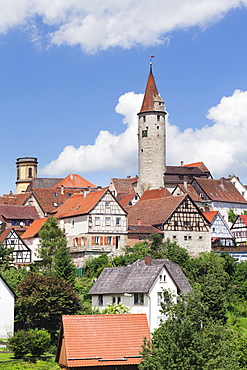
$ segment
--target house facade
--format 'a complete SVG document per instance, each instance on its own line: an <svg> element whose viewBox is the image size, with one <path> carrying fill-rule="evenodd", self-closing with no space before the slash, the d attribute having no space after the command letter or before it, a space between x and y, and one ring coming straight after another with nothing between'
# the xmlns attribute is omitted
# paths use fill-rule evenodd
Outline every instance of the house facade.
<svg viewBox="0 0 247 370"><path fill-rule="evenodd" d="M10 229L5 229L1 235L0 236L0 244L1 244L3 248L9 248L13 250L12 255L12 263L20 267L28 264L32 262L31 250L17 233L14 228Z"/></svg>
<svg viewBox="0 0 247 370"><path fill-rule="evenodd" d="M238 215L235 221L231 227L231 231L233 236L235 239L237 245L242 245L247 243L247 215Z"/></svg>
<svg viewBox="0 0 247 370"><path fill-rule="evenodd" d="M160 321L166 317L160 312L162 299L164 301L163 291L170 291L176 301L178 294L187 294L191 289L190 284L179 266L175 263L168 260L152 260L150 256L143 260L138 260L131 265L127 266L112 268L105 268L89 292L92 296L92 305L101 309L105 308L109 304L120 303L128 307L131 314L138 314L142 313L146 314L151 332L160 325Z"/></svg>
<svg viewBox="0 0 247 370"><path fill-rule="evenodd" d="M81 266L85 257L89 255L94 256L98 256L104 253L109 253L116 255L121 253L121 248L127 244L127 213L108 189L103 189L85 195L81 194L75 194L60 207L55 215L60 221L60 227L64 230L69 249L78 268Z"/></svg>
<svg viewBox="0 0 247 370"><path fill-rule="evenodd" d="M0 276L0 338L3 339L7 339L8 337L13 335L14 329L14 309L15 295L7 283L3 278L4 277Z"/></svg>
<svg viewBox="0 0 247 370"><path fill-rule="evenodd" d="M210 212L205 212L203 213L204 215L208 220L211 224L210 230L211 234L212 249L217 250L219 249L223 251L225 247L235 247L235 242L232 234L229 227L228 226L224 219L218 211L208 211Z"/></svg>
<svg viewBox="0 0 247 370"><path fill-rule="evenodd" d="M203 215L199 208L195 204L188 195L183 195L181 196L173 196L161 198L157 198L144 200L140 200L136 205L127 208L129 225L143 225L155 227L164 232L164 240L169 239L177 242L179 246L185 248L192 257L198 256L200 252L207 252L211 250L210 223Z"/></svg>

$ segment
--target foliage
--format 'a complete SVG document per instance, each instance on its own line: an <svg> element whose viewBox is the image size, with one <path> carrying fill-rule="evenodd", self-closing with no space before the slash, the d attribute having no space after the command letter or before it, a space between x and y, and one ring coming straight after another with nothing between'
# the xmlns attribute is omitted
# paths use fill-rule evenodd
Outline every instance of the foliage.
<svg viewBox="0 0 247 370"><path fill-rule="evenodd" d="M98 257L94 258L89 258L85 261L84 268L84 276L87 277L93 278L94 277L98 277L103 268L107 266L109 262L107 254L104 253Z"/></svg>
<svg viewBox="0 0 247 370"><path fill-rule="evenodd" d="M27 269L23 267L23 268L18 269L15 267L10 267L10 268L2 272L2 275L10 287L13 291L13 292L17 293L17 286L25 277L28 273Z"/></svg>
<svg viewBox="0 0 247 370"><path fill-rule="evenodd" d="M32 336L30 332L24 330L20 330L15 333L12 337L8 339L8 348L14 353L14 357L17 358L21 358L28 354L30 352L30 348L32 340Z"/></svg>
<svg viewBox="0 0 247 370"><path fill-rule="evenodd" d="M66 246L67 243L62 231L58 224L58 221L54 217L50 217L45 223L42 227L39 232L40 243L39 248L39 256L42 260L41 264L44 271L45 270L51 270L55 253L58 247Z"/></svg>
<svg viewBox="0 0 247 370"><path fill-rule="evenodd" d="M71 255L69 254L69 250L65 244L62 244L61 246L57 248L55 252L54 257L52 268L52 274L57 277L65 280L71 284L72 285L76 284L75 283L76 273L76 268L72 261Z"/></svg>
<svg viewBox="0 0 247 370"><path fill-rule="evenodd" d="M4 245L0 245L0 273L4 271L4 270L8 268L13 259L12 256L13 248L8 248Z"/></svg>
<svg viewBox="0 0 247 370"><path fill-rule="evenodd" d="M31 344L29 348L30 348L30 353L34 356L39 356L45 353L45 352L49 350L50 343L51 341L51 337L49 333L45 330L36 330L32 329L28 332L31 334L32 338Z"/></svg>
<svg viewBox="0 0 247 370"><path fill-rule="evenodd" d="M25 361L13 361L6 363L1 363L1 370L59 370L60 366L59 365L55 363L53 359L48 359L46 360L40 360L33 363Z"/></svg>
<svg viewBox="0 0 247 370"><path fill-rule="evenodd" d="M101 311L102 314L124 314L129 313L129 308L120 303L118 304L112 304L108 303L106 308Z"/></svg>
<svg viewBox="0 0 247 370"><path fill-rule="evenodd" d="M51 339L50 335L47 331L43 330L35 330L31 329L30 331L21 330L16 332L13 336L8 339L8 347L14 354L14 358L21 358L30 353L34 356L40 356L49 349Z"/></svg>
<svg viewBox="0 0 247 370"><path fill-rule="evenodd" d="M44 328L50 332L54 336L55 332L59 329L62 315L76 314L81 307L80 305L79 298L75 291L72 289L71 285L64 280L51 276L42 275L30 272L21 282L18 286L19 304L20 309L25 320L31 322L35 327Z"/></svg>
<svg viewBox="0 0 247 370"><path fill-rule="evenodd" d="M208 319L207 314L201 301L200 293L194 293L183 299L179 299L178 304L172 304L171 299L164 309L164 313L168 315L166 320L159 328L154 331L153 336L152 345L147 339L144 343L142 352L143 360L139 366L141 370L151 369L164 370L162 369L191 370L204 369L231 370L240 368L234 350L233 343L235 339L234 332L227 327L214 322Z"/></svg>
<svg viewBox="0 0 247 370"><path fill-rule="evenodd" d="M228 221L232 223L234 223L234 222L236 219L238 215L234 213L233 209L229 209L228 214Z"/></svg>
<svg viewBox="0 0 247 370"><path fill-rule="evenodd" d="M237 294L239 298L242 298L247 299L247 261L245 261L238 264L237 264L236 268L234 272L233 279L232 278L234 285L236 294Z"/></svg>

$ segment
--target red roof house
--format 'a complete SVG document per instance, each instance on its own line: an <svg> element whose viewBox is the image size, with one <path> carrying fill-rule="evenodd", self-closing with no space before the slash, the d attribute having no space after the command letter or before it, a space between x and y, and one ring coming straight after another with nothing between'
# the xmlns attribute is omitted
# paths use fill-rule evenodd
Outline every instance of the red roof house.
<svg viewBox="0 0 247 370"><path fill-rule="evenodd" d="M141 359L140 352L144 337L150 340L150 333L146 316L145 314L117 314L115 315L83 315L63 316L57 351L56 360L62 368L69 370L79 369L96 370L106 368L109 370L137 370Z"/></svg>

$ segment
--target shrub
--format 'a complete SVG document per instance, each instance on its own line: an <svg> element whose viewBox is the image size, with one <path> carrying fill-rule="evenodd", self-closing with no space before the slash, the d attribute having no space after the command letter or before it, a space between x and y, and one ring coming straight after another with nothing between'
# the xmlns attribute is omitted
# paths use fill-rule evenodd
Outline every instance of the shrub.
<svg viewBox="0 0 247 370"><path fill-rule="evenodd" d="M33 329L29 331L30 335L31 333L32 339L30 347L30 353L34 356L39 356L43 354L44 352L48 351L50 344L51 340L51 336L50 335L47 331L43 330L33 330Z"/></svg>
<svg viewBox="0 0 247 370"><path fill-rule="evenodd" d="M14 353L14 357L17 358L21 358L27 354L29 353L32 340L32 336L30 332L23 330L19 330L21 331L16 332L12 337L8 339L8 343L7 344L9 349Z"/></svg>

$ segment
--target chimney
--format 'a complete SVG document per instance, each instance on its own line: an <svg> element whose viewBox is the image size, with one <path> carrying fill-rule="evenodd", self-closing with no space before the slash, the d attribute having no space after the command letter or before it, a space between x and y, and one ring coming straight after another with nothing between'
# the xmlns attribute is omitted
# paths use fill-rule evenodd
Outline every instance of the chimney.
<svg viewBox="0 0 247 370"><path fill-rule="evenodd" d="M70 179L73 180L73 174L70 174Z"/></svg>
<svg viewBox="0 0 247 370"><path fill-rule="evenodd" d="M141 219L137 219L137 225L141 225Z"/></svg>
<svg viewBox="0 0 247 370"><path fill-rule="evenodd" d="M64 187L65 186L61 185L61 195L64 195Z"/></svg>
<svg viewBox="0 0 247 370"><path fill-rule="evenodd" d="M225 183L225 178L223 177L224 178L220 178L220 185L223 190L226 190Z"/></svg>
<svg viewBox="0 0 247 370"><path fill-rule="evenodd" d="M181 166L184 166L184 161L181 161Z"/></svg>
<svg viewBox="0 0 247 370"><path fill-rule="evenodd" d="M145 265L151 266L152 264L152 257L150 256L145 256Z"/></svg>

